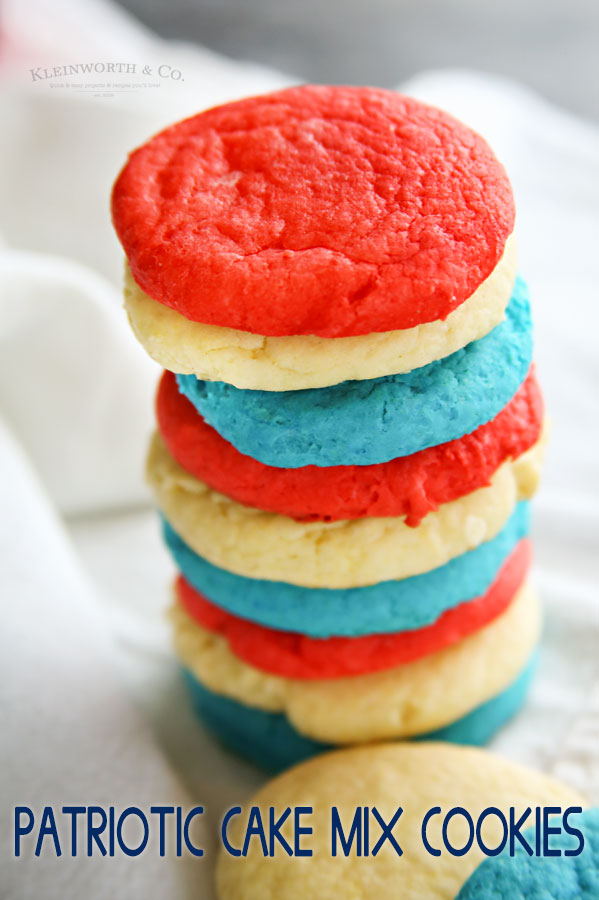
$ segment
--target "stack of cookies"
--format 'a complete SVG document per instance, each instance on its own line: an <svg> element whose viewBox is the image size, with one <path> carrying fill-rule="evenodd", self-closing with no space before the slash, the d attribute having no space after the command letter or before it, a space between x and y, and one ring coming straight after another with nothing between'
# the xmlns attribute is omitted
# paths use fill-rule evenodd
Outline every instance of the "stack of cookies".
<svg viewBox="0 0 599 900"><path fill-rule="evenodd" d="M128 260L125 294L130 323L143 346L165 369L157 394L158 431L151 444L147 474L163 518L164 538L179 569L172 618L177 652L202 718L226 743L270 769L283 767L326 746L423 736L468 743L484 743L520 706L528 684L540 627L539 603L529 585L529 500L537 485L542 439L542 401L532 366L531 324L526 286L516 272L513 195L505 172L482 138L444 113L393 92L366 88L303 86L218 107L170 127L133 153L113 188L113 220Z"/></svg>

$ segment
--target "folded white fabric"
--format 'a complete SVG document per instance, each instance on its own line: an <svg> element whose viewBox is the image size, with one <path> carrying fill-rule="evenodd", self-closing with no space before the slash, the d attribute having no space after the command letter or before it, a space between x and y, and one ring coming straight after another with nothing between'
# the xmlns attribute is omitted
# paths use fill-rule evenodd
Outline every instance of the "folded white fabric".
<svg viewBox="0 0 599 900"><path fill-rule="evenodd" d="M60 257L13 251L0 251L0 409L19 438L57 506L66 514L102 511L147 502L142 479L143 437L150 426L157 367L136 352L126 329L117 288L86 267Z"/></svg>
<svg viewBox="0 0 599 900"><path fill-rule="evenodd" d="M187 810L194 805L157 748L149 728L125 692L118 673L118 660L106 626L106 621L60 523L20 449L0 423L0 470L2 474L0 542L2 549L2 627L0 631L0 720L2 724L0 763L3 814L0 830L2 853L2 897L7 900L68 897L108 898L122 896L125 884L127 897L209 897L210 872L190 855L177 860L172 853L161 859L155 842L140 858L86 856L84 831L80 829L78 858L58 858L47 846L38 860L33 855L37 830L21 859L14 859L13 810L17 805L32 807L38 825L45 805L51 805L57 815L64 804L114 806L120 812L131 804L149 810L149 805L181 805ZM208 830L199 827L193 842L209 850ZM62 847L70 848L69 832L59 826ZM169 828L168 846L175 847Z"/></svg>

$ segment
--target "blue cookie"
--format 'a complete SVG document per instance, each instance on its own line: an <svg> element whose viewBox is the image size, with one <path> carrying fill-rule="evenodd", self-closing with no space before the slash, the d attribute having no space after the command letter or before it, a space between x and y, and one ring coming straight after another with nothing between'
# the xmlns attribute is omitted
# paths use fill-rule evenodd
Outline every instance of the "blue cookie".
<svg viewBox="0 0 599 900"><path fill-rule="evenodd" d="M578 843L577 838L563 832L549 837L549 847L553 850L562 849L561 856L529 856L520 844L516 843L514 856L510 858L509 851L485 859L467 880L455 900L496 900L503 897L512 900L599 900L599 807L584 811L571 819L571 826L580 829L584 838L584 848L578 856L566 856L564 851L575 849ZM527 830L524 835L531 847L535 847L535 828Z"/></svg>
<svg viewBox="0 0 599 900"><path fill-rule="evenodd" d="M164 538L180 571L191 585L213 603L238 616L275 629L302 633L313 637L354 636L413 630L432 623L446 610L484 594L492 583L502 563L529 530L530 511L528 502L520 502L502 530L495 538L427 573L400 580L385 581L371 586L345 589L308 588L284 583L243 577L212 565L189 548L163 519Z"/></svg>
<svg viewBox="0 0 599 900"><path fill-rule="evenodd" d="M178 387L211 425L240 452L273 467L296 468L309 465L324 466L377 464L459 438L494 418L512 398L526 377L532 358L532 333L527 289L524 282L518 278L503 322L482 339L473 342L448 357L408 373L361 381L348 381L331 387L285 392L241 390L223 382L205 382L192 375L177 375Z"/></svg>
<svg viewBox="0 0 599 900"><path fill-rule="evenodd" d="M198 713L205 725L230 749L262 768L272 771L279 771L332 747L303 736L290 723L284 714L273 713L248 706L210 691L201 684L189 670L183 669L184 675ZM461 744L484 745L517 712L524 701L533 673L535 661L534 656L517 680L499 695L486 702L462 718L442 728L418 736L417 740L438 740Z"/></svg>

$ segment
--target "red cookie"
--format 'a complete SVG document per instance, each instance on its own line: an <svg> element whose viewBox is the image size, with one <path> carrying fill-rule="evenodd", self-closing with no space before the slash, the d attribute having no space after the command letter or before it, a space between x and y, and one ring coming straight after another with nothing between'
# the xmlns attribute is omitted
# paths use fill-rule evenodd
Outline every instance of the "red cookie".
<svg viewBox="0 0 599 900"><path fill-rule="evenodd" d="M191 320L267 335L349 336L407 328L446 317L475 291L497 264L514 224L514 198L505 171L481 137L443 112L391 91L373 88L305 86L247 99L211 109L166 129L132 154L113 187L112 219L136 281L148 295Z"/></svg>
<svg viewBox="0 0 599 900"><path fill-rule="evenodd" d="M444 612L435 623L420 629L392 634L317 639L296 633L279 631L239 618L214 605L201 595L180 575L175 583L179 600L189 615L207 629L223 635L234 654L256 668L281 676L300 679L324 679L371 673L411 662L439 651L485 626L505 610L523 581L530 562L532 548L528 539L522 539L505 561L491 586L484 595Z"/></svg>
<svg viewBox="0 0 599 900"><path fill-rule="evenodd" d="M269 466L241 453L208 425L190 402L179 392L174 374L165 371L159 384L156 402L159 429L171 454L182 467L217 491L243 504L298 519L328 521L377 516L406 516L407 525L416 526L428 512L436 510L440 504L453 500L487 484L499 465L508 458L516 458L535 443L540 435L544 406L539 388L532 371L512 400L493 420L461 438L380 464L363 466L306 467L287 469Z"/></svg>

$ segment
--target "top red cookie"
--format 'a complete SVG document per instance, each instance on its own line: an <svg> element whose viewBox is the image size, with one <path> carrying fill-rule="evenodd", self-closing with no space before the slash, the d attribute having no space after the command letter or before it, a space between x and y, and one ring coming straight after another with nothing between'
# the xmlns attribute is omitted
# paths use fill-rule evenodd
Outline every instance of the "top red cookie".
<svg viewBox="0 0 599 900"><path fill-rule="evenodd" d="M166 129L132 154L113 187L113 221L136 281L147 294L191 320L267 335L311 334L332 337L400 329L443 318L469 297L497 264L514 223L514 202L507 174L481 137L443 112L391 91L371 88L302 86L213 108Z"/></svg>

